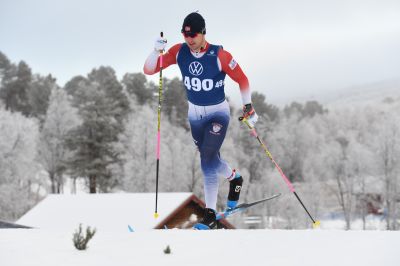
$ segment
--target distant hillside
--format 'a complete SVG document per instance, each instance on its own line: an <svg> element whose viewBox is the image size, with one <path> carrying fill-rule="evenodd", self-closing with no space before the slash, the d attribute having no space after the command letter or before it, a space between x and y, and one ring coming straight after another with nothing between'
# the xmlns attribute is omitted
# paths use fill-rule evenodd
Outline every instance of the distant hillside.
<svg viewBox="0 0 400 266"><path fill-rule="evenodd" d="M351 87L346 89L341 90L327 98L326 105L348 104L371 104L381 102L388 98L392 98L394 100L400 100L400 79L395 81L389 81L379 82L362 86Z"/></svg>
<svg viewBox="0 0 400 266"><path fill-rule="evenodd" d="M315 94L311 96L296 100L300 102L304 102L312 100L316 100L326 106L349 105L357 105L372 104L381 102L388 98L392 98L393 100L400 101L400 80L387 80L389 81L384 81L340 89L319 94Z"/></svg>

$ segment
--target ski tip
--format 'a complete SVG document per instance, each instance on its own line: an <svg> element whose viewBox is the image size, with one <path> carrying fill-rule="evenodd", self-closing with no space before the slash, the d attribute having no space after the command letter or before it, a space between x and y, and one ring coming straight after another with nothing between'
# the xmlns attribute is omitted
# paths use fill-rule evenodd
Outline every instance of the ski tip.
<svg viewBox="0 0 400 266"><path fill-rule="evenodd" d="M154 214L154 218L156 219L160 216L159 215L156 211Z"/></svg>
<svg viewBox="0 0 400 266"><path fill-rule="evenodd" d="M313 223L313 228L315 229L320 227L320 221L318 220Z"/></svg>

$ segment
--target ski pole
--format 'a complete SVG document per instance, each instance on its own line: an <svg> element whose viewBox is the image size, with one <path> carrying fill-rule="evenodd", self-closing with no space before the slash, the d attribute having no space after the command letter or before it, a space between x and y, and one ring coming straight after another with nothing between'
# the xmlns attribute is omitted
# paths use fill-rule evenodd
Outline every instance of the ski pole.
<svg viewBox="0 0 400 266"><path fill-rule="evenodd" d="M239 117L239 121L240 121L247 125L247 126L251 131L251 135L255 137L258 141L265 152L266 154L275 166L287 185L289 189L293 193L304 209L313 223L313 228L315 228L319 226L320 225L320 221L314 219L309 212L305 206L296 192L293 185L283 172L282 170L274 159L272 155L258 135L254 127L251 126L245 117Z"/></svg>
<svg viewBox="0 0 400 266"><path fill-rule="evenodd" d="M160 132L161 116L162 96L163 78L162 80L163 59L163 51L160 51L160 66L159 83L158 104L158 120L157 133L157 137L156 158L157 158L156 165L156 192L155 205L155 209L154 218L158 218L159 215L157 211L158 203L158 189L159 171L160 151ZM160 32L160 36L163 37L163 32Z"/></svg>

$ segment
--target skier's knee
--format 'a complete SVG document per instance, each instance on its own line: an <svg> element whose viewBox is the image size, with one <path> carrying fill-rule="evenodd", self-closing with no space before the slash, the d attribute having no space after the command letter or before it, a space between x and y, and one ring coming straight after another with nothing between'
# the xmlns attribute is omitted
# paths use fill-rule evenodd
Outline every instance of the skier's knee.
<svg viewBox="0 0 400 266"><path fill-rule="evenodd" d="M207 163L214 161L217 156L217 151L213 150L215 149L207 148L203 148L200 150L200 154L202 162Z"/></svg>

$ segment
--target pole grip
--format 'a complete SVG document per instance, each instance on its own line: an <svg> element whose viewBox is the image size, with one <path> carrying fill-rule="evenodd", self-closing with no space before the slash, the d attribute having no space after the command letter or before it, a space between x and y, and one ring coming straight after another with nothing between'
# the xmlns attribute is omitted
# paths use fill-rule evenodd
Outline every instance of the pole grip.
<svg viewBox="0 0 400 266"><path fill-rule="evenodd" d="M160 51L160 79L162 78L162 74L163 62L163 51ZM160 32L160 37L163 38L164 34L163 35L163 31Z"/></svg>

